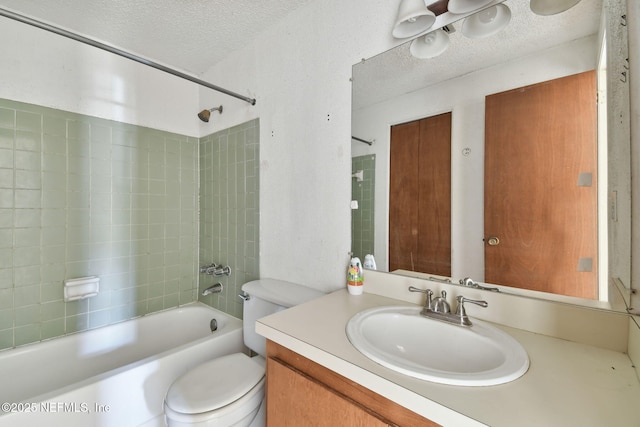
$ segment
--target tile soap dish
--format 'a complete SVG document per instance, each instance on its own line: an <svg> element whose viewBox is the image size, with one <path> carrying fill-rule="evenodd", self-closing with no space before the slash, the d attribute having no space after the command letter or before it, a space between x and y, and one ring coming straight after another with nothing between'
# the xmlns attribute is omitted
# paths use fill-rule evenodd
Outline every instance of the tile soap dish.
<svg viewBox="0 0 640 427"><path fill-rule="evenodd" d="M64 280L64 301L67 302L83 299L98 295L99 291L99 277L95 276L90 276L84 277Z"/></svg>

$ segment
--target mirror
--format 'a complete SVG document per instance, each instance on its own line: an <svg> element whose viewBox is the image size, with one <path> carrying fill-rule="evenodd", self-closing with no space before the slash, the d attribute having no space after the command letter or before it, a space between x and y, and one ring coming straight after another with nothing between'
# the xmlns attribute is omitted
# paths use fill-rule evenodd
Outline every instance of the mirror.
<svg viewBox="0 0 640 427"><path fill-rule="evenodd" d="M511 22L499 33L490 37L469 39L462 34L460 20L449 26L449 47L436 58L418 59L411 56L410 41L353 66L352 129L352 194L352 249L355 255L374 254L377 270L388 272L389 213L389 167L391 126L451 112L451 277L442 278L456 283L464 277L470 277L483 285L516 294L623 311L630 295L630 207L628 86L625 73L627 62L625 18L626 3L612 0L583 0L567 11L551 16L539 16L531 12L528 0L507 0L502 3L511 9ZM485 96L597 69L598 91L598 190L598 299L592 300L511 288L506 283L484 284L484 162ZM402 270L395 273L428 277L433 275Z"/></svg>

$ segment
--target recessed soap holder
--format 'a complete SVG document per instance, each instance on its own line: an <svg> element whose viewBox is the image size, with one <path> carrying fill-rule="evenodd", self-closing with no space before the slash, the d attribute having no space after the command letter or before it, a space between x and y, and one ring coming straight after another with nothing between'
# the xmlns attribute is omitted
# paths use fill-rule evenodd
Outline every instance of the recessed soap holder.
<svg viewBox="0 0 640 427"><path fill-rule="evenodd" d="M67 302L83 299L98 295L99 291L99 277L95 276L86 276L88 277L83 277L64 280L64 301Z"/></svg>

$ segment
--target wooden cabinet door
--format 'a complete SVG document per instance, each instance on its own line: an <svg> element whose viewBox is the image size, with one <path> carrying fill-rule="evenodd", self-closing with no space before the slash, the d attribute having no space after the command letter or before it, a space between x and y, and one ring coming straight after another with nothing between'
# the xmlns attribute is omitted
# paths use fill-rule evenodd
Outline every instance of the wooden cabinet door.
<svg viewBox="0 0 640 427"><path fill-rule="evenodd" d="M497 94L486 97L485 138L485 282L593 299L597 297L597 136L596 81L595 70ZM488 242L491 237L499 239Z"/></svg>
<svg viewBox="0 0 640 427"><path fill-rule="evenodd" d="M364 427L387 427L389 424L373 414L364 407L292 367L270 357L267 363L267 375L268 379L267 394L267 427L333 427L337 426Z"/></svg>
<svg viewBox="0 0 640 427"><path fill-rule="evenodd" d="M451 112L391 127L390 171L389 212L389 271L403 269L445 276L451 276Z"/></svg>
<svg viewBox="0 0 640 427"><path fill-rule="evenodd" d="M289 426L321 426L366 426L439 427L439 425L392 401L268 339L267 344L267 380L266 391L267 425L272 427Z"/></svg>

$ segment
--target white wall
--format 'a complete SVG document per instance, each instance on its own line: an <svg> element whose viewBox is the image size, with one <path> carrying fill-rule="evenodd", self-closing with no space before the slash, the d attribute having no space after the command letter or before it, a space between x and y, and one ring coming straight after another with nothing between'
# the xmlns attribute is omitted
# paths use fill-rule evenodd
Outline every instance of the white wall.
<svg viewBox="0 0 640 427"><path fill-rule="evenodd" d="M640 188L638 177L640 170L639 158L640 154L640 80L637 76L640 72L640 2L629 1L627 7L629 39L629 55L630 95L631 125L632 165L632 216L635 221L632 225L632 243L632 259L637 260L640 246L637 242L640 228L637 224L640 210ZM637 292L631 296L631 306L635 315L630 321L629 338L629 354L639 379L640 377L640 293ZM640 267L636 261L632 266L632 287L638 289L640 281Z"/></svg>
<svg viewBox="0 0 640 427"><path fill-rule="evenodd" d="M371 146L354 142L352 148L353 155L376 153L376 187L375 191L376 215L375 244L378 267L386 271L388 267L387 243L389 235L388 222L389 162L390 126L451 111L452 113L452 277L457 278L468 276L481 280L484 276L483 212L484 208L484 100L487 95L596 68L597 49L597 36L592 36L554 49L460 77L354 112L352 118L354 135L366 135L377 142ZM462 154L465 148L470 148L470 153L466 156Z"/></svg>
<svg viewBox="0 0 640 427"><path fill-rule="evenodd" d="M630 99L631 123L631 146L632 162L631 166L632 184L632 217L635 221L632 225L632 259L637 261L640 257L640 247L638 243L640 235L640 228L637 224L640 216L640 182L638 178L640 174L640 69L640 1L628 0L627 6L629 50ZM640 286L640 263L636 262L632 264L632 275L631 279L632 287L637 290ZM631 298L631 304L636 314L640 313L640 293L636 292ZM636 352L636 367L640 362L640 352ZM636 325L640 325L640 315L636 320Z"/></svg>
<svg viewBox="0 0 640 427"><path fill-rule="evenodd" d="M0 82L0 98L9 99L172 132L192 136L198 136L198 86L165 73L98 49L4 17L0 17Z"/></svg>
<svg viewBox="0 0 640 427"><path fill-rule="evenodd" d="M302 7L243 49L236 52L200 77L218 85L258 99L255 106L118 57L4 18L0 18L1 97L200 137L260 117L261 146L260 209L261 213L260 272L261 276L288 279L326 290L342 287L350 243L350 221L349 198L351 142L351 65L399 44L389 35L398 3L384 0L341 2L337 0L322 0ZM454 123L479 120L473 104L463 104L454 110ZM215 113L210 123L201 123L195 116L198 110L224 104L224 115ZM463 165L462 180L474 179L480 171ZM461 131L453 137L463 142L468 135ZM473 213L475 205L465 211ZM504 76L496 76L498 83Z"/></svg>
<svg viewBox="0 0 640 427"><path fill-rule="evenodd" d="M292 280L323 290L331 290L344 286L350 241L350 198L351 66L364 57L369 57L387 49L396 43L389 34L398 3L381 0L342 2L338 0L325 0L311 3L292 14L245 49L233 55L204 75L205 79L240 93L257 97L256 106L226 98L205 89L201 90L201 107L225 103L225 113L206 125L207 133L256 117L260 118L261 171L260 178L260 276Z"/></svg>
<svg viewBox="0 0 640 427"><path fill-rule="evenodd" d="M323 0L300 8L244 49L237 52L200 77L219 86L258 99L255 106L96 49L5 18L0 20L0 82L0 97L195 136L203 136L256 118L260 118L261 146L260 209L261 213L260 272L262 276L298 281L320 289L329 290L343 286L350 244L350 152L351 66L362 58L370 57L397 44L389 32L395 18L397 3L384 0L342 2L338 0ZM206 124L196 118L197 111L224 104L224 114L213 113L212 121Z"/></svg>

